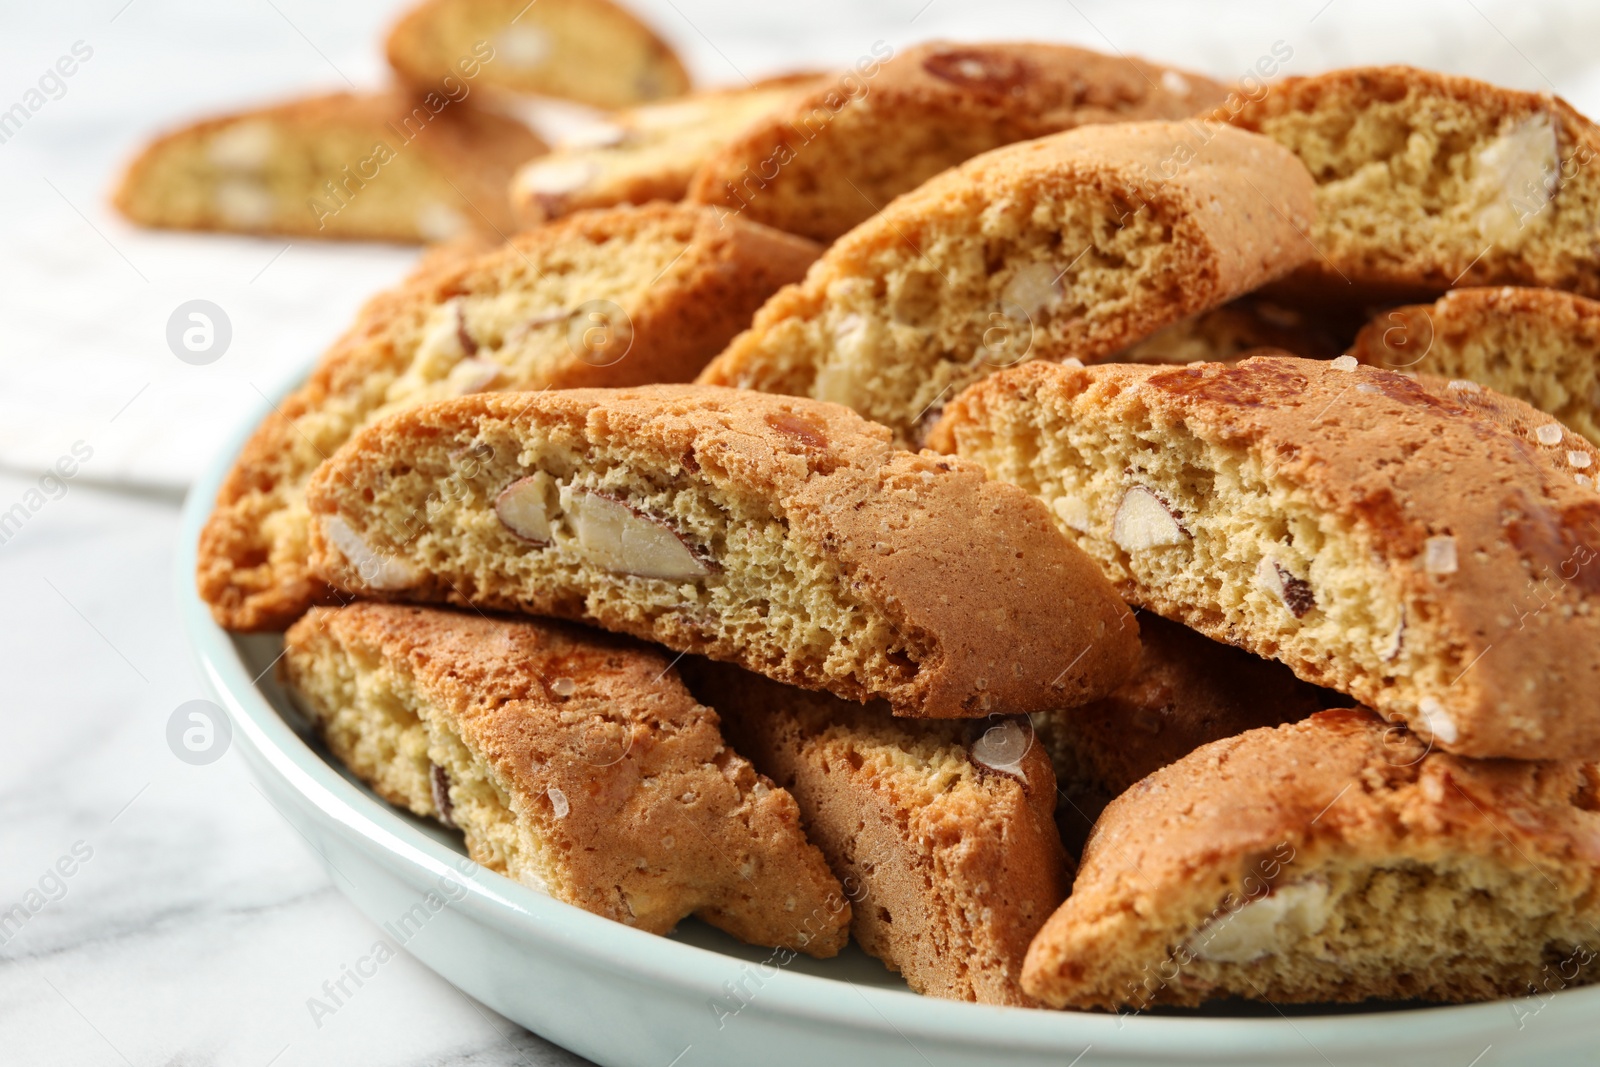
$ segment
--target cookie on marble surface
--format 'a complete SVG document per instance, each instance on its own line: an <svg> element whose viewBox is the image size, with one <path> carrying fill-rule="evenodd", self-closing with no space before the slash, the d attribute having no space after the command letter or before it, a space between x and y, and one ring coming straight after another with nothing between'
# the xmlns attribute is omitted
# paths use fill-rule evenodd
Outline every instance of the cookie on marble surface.
<svg viewBox="0 0 1600 1067"><path fill-rule="evenodd" d="M152 227L411 242L441 241L478 231L493 234L514 227L504 186L517 166L544 151L543 142L517 121L433 94L335 93L205 120L164 135L145 147L128 167L112 200L129 220Z"/></svg>
<svg viewBox="0 0 1600 1067"><path fill-rule="evenodd" d="M710 210L669 204L583 213L527 233L478 257L449 258L368 304L349 333L329 351L308 382L276 406L241 452L201 536L198 585L219 623L236 631L282 629L327 592L307 570L308 535L302 489L311 472L359 427L385 414L431 400L475 392L687 380L741 327L769 294L802 274L819 250L810 242L760 226L720 222Z"/></svg>
<svg viewBox="0 0 1600 1067"><path fill-rule="evenodd" d="M1001 367L1032 359L1104 359L1166 326L1235 298L1286 272L1314 253L1301 234L1310 224L1312 181L1298 161L1272 141L1216 124L1133 123L1089 126L989 152L934 178L840 239L814 265L803 282L781 290L699 378L704 383L813 397L845 404L892 429L901 443L918 444L940 409L959 389Z"/></svg>
<svg viewBox="0 0 1600 1067"><path fill-rule="evenodd" d="M756 120L822 79L818 74L797 74L763 80L747 87L706 90L677 99L620 110L576 140L557 144L551 152L520 167L512 181L510 195L521 224L529 227L582 209L659 200L682 200L692 176L704 159Z"/></svg>
<svg viewBox="0 0 1600 1067"><path fill-rule="evenodd" d="M817 849L806 841L795 801L724 744L715 712L695 702L660 651L562 623L497 618L427 608L361 603L309 611L287 634L283 673L335 755L390 802L462 830L473 860L579 907L653 933L666 933L691 913L748 942L831 956L846 942L851 907Z"/></svg>
<svg viewBox="0 0 1600 1067"><path fill-rule="evenodd" d="M1040 503L963 461L894 450L886 431L833 404L700 386L482 394L414 409L369 425L318 470L307 489L315 574L347 593L513 610L585 621L854 700L885 698L898 714L919 717L974 717L1080 703L1104 694L1130 670L1137 656L1136 623L1093 562L1060 535Z"/></svg>
<svg viewBox="0 0 1600 1067"><path fill-rule="evenodd" d="M1237 997L1281 1003L1357 1002L1375 998L1456 1002L1531 995L1589 983L1600 977L1600 766L1576 761L1483 761L1446 754L1363 710L1340 710L1212 743L1143 780L1109 806L1095 828L1071 895L1035 939L1026 961L1024 988L1052 1006L1125 1010Z"/></svg>
<svg viewBox="0 0 1600 1067"><path fill-rule="evenodd" d="M720 207L738 216L829 243L938 173L991 149L1088 124L1187 118L1223 103L1227 88L1202 76L1136 60L1062 45L1033 42L960 43L936 40L895 53L880 41L858 64L767 116L711 155L694 177L689 198Z"/></svg>
<svg viewBox="0 0 1600 1067"><path fill-rule="evenodd" d="M977 461L994 477L1035 493L1131 602L1249 651L1285 662L1305 681L1338 690L1462 755L1526 758L1600 757L1600 502L1594 483L1600 451L1525 404L1479 387L1364 367L1348 356L1328 362L1266 355L1231 365L1065 367L1034 362L979 383L952 404L934 434L933 447Z"/></svg>
<svg viewBox="0 0 1600 1067"><path fill-rule="evenodd" d="M1285 78L1227 117L1237 126L1271 137L1296 152L1317 180L1317 214L1311 235L1319 253L1296 275L1304 290L1331 299L1372 295L1431 295L1456 286L1508 284L1557 287L1600 297L1600 249L1594 238L1594 220L1600 213L1600 129L1557 96L1506 89L1467 78L1399 66L1344 69L1314 76Z"/></svg>
<svg viewBox="0 0 1600 1067"><path fill-rule="evenodd" d="M1104 807L1139 780L1207 743L1259 728L1296 721L1322 709L1347 704L1348 699L1301 681L1285 666L1219 642L1148 612L1140 612L1141 663L1133 675L1107 697L1075 708L1035 712L1030 722L1051 760L1061 798L1055 815L1068 849L1078 852Z"/></svg>
<svg viewBox="0 0 1600 1067"><path fill-rule="evenodd" d="M716 709L733 746L796 798L808 838L820 848L854 904L851 929L854 940L923 994L982 1003L1037 1006L1020 988L1021 967L1031 939L1066 894L1071 869L1052 820L1056 786L1047 757L1022 717L953 722L895 720L882 702L863 706L768 680L739 668L696 658L680 665L693 693Z"/></svg>
<svg viewBox="0 0 1600 1067"><path fill-rule="evenodd" d="M505 93L566 98L599 108L620 108L679 95L689 90L690 77L674 50L653 30L621 6L603 0L421 0L398 20L385 41L389 64L403 81L426 91L450 86L453 82Z"/></svg>
<svg viewBox="0 0 1600 1067"><path fill-rule="evenodd" d="M1362 362L1381 367L1422 372L1445 378L1470 380L1526 402L1555 417L1593 443L1600 443L1600 302L1560 290L1541 288L1492 287L1455 289L1433 304L1401 307L1376 315L1356 339L1349 353Z"/></svg>

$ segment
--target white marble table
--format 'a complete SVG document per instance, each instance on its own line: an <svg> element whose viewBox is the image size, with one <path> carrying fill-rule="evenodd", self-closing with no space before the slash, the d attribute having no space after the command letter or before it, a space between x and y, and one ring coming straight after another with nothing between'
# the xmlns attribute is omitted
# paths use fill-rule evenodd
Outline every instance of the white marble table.
<svg viewBox="0 0 1600 1067"><path fill-rule="evenodd" d="M166 745L167 721L179 704L205 695L177 624L172 567L180 488L213 455L220 434L320 348L366 294L402 271L410 253L373 248L142 234L114 219L102 204L115 164L153 130L208 109L382 78L376 39L395 2L124 0L25 5L13 0L4 10L2 111L75 40L88 41L96 55L0 152L0 516L21 504L21 529L0 526L0 673L5 685L0 752L0 1065L567 1064L581 1062L481 1007L402 953L328 1015L307 1005L373 944L378 930L349 904L254 785L236 752L204 767L182 762ZM1592 112L1600 109L1600 78L1585 44L1600 25L1600 10L1582 0L1447 0L1398 8L1385 0L1251 0L1222 15L1174 0L1135 5L1099 0L829 0L779 5L710 0L638 0L708 82L789 67L847 62L881 39L898 48L930 36L1044 38L1133 51L1229 77L1281 39L1293 45L1292 73L1356 60L1431 63L1537 89L1549 82ZM226 302L237 328L235 350L209 368L181 366L164 347L161 330L174 305L199 295ZM64 484L37 479L80 439L95 454Z"/></svg>
<svg viewBox="0 0 1600 1067"><path fill-rule="evenodd" d="M163 1064L564 1065L586 1062L546 1043L466 997L404 953L389 961L331 1013L311 1011L309 999L333 1003L323 986L371 948L380 931L342 897L299 836L269 806L235 751L204 767L181 762L167 746L165 726L178 704L206 695L179 631L172 561L179 506L176 496L141 495L70 482L66 495L47 501L0 549L6 742L0 749L0 1065ZM24 499L37 480L0 474L0 511Z"/></svg>

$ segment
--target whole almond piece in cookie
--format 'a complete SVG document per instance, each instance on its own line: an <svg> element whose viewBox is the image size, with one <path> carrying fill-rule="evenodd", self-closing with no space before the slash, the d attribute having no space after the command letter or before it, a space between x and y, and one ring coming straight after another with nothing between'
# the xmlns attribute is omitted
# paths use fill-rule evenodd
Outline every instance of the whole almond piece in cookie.
<svg viewBox="0 0 1600 1067"><path fill-rule="evenodd" d="M694 701L660 651L559 623L501 619L433 609L368 603L312 610L287 633L284 674L336 756L389 801L462 830L474 860L581 908L650 932L665 933L691 913L746 941L831 957L846 941L851 908L817 850L804 839L795 802L724 744L714 712Z"/></svg>
<svg viewBox="0 0 1600 1067"><path fill-rule="evenodd" d="M1054 1007L1138 1009L1235 997L1279 1003L1356 1002L1372 998L1455 1002L1526 996L1595 982L1600 890L1600 767L1577 761L1481 761L1448 754L1362 710L1339 710L1210 744L1141 781L1109 806L1095 828L1071 894L1030 947L1023 982L1028 991Z"/></svg>
<svg viewBox="0 0 1600 1067"><path fill-rule="evenodd" d="M1265 355L1233 365L1062 367L1041 363L1015 368L976 386L951 404L933 438L934 447L977 461L994 477L1033 492L1132 603L1289 666L1305 681L1344 692L1455 753L1527 759L1600 756L1600 495L1593 481L1600 453L1576 435L1551 433L1549 416L1469 382L1410 377L1360 365L1348 356L1329 362Z"/></svg>
<svg viewBox="0 0 1600 1067"><path fill-rule="evenodd" d="M690 199L723 208L732 214L829 243L899 196L949 168L991 149L1089 124L1187 118L1222 103L1227 89L1205 77L1130 58L1041 42L934 42L912 47L897 55L880 41L848 69L759 119L707 159L692 181Z"/></svg>
<svg viewBox="0 0 1600 1067"><path fill-rule="evenodd" d="M485 391L688 380L728 338L745 326L756 307L779 286L800 276L819 251L811 242L756 225L720 223L708 209L659 204L582 213L518 237L483 254L436 259L406 283L370 302L347 335L330 350L305 384L275 406L241 452L218 494L216 506L201 535L197 583L218 622L233 630L282 629L329 592L307 569L308 531L303 492L311 472L363 424L423 402Z"/></svg>
<svg viewBox="0 0 1600 1067"><path fill-rule="evenodd" d="M1151 123L1088 126L986 153L932 179L841 238L811 268L804 281L781 290L700 377L700 382L834 400L890 427L900 442L917 444L954 392L996 370L1026 360L1101 360L1177 321L1217 306L1286 273L1314 252L1301 234L1310 226L1312 183L1303 166L1278 144L1222 125Z"/></svg>
<svg viewBox="0 0 1600 1067"><path fill-rule="evenodd" d="M1508 89L1461 77L1399 66L1346 69L1274 83L1252 100L1218 114L1240 127L1272 138L1296 153L1315 177L1317 210L1311 237L1320 255L1307 261L1294 279L1307 294L1337 301L1434 293L1460 285L1510 284L1557 287L1600 298L1600 252L1594 222L1600 210L1600 128L1557 96Z"/></svg>
<svg viewBox="0 0 1600 1067"><path fill-rule="evenodd" d="M808 835L821 849L853 900L852 935L862 949L902 975L913 990L922 994L983 1003L1037 1006L1020 987L1022 963L1032 938L1066 893L1071 868L1051 818L1057 794L1048 758L1023 717L1002 717L962 722L895 720L882 704L852 705L829 695L783 685L729 665L686 659L683 673L695 695L715 707L734 746L797 798Z"/></svg>
<svg viewBox="0 0 1600 1067"><path fill-rule="evenodd" d="M898 715L971 718L1076 704L1103 694L1130 670L1137 656L1136 623L1094 564L1059 534L1039 502L962 461L895 450L885 431L837 405L709 387L658 386L633 389L479 395L417 408L368 426L318 470L308 487L313 568L346 593L524 611L581 620L855 700L884 697Z"/></svg>

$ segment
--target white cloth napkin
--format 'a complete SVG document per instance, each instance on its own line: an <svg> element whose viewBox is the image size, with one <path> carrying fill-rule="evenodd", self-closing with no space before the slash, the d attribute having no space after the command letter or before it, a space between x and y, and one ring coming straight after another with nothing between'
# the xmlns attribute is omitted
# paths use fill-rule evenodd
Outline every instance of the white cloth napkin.
<svg viewBox="0 0 1600 1067"><path fill-rule="evenodd" d="M315 91L382 84L381 33L401 5L379 2L279 0L266 4L105 0L87 14L80 5L29 5L8 13L0 59L12 73L0 109L7 109L78 44L93 51L69 77L49 81L42 103L0 147L0 201L8 212L0 247L0 466L28 473L45 470L80 442L94 453L77 477L166 488L186 486L232 434L338 336L365 297L400 278L418 252L404 247L143 232L122 222L105 203L119 166L151 134L206 113ZM728 0L630 0L683 51L701 82L735 82L784 69L849 65L880 40L897 49L928 38L1057 40L1169 62L1222 77L1241 77L1263 58L1290 53L1278 69L1291 75L1359 63L1404 62L1463 73L1523 88L1556 91L1590 114L1600 115L1600 60L1589 45L1600 36L1600 6L1584 0L1425 0L1404 4L1371 0L1304 0L1205 5L1167 0L1146 3L1046 0L813 0L805 4L753 4ZM167 345L167 322L178 305L197 298L215 303L229 319L233 338L224 356L201 367L182 362Z"/></svg>

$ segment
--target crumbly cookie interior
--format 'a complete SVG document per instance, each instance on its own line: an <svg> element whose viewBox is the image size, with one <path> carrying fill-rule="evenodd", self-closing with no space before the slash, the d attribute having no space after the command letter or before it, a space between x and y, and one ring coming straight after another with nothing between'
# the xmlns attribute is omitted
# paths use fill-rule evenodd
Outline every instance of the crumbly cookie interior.
<svg viewBox="0 0 1600 1067"><path fill-rule="evenodd" d="M260 478L256 490L266 559L235 561L235 566L263 567L262 588L272 588L279 574L300 572L309 554L305 484L312 471L361 427L383 416L429 401L551 380L581 352L602 363L628 344L627 325L610 306L629 307L672 262L692 236L692 222L665 220L647 240L624 234L600 241L568 241L542 255L538 266L508 254L501 268L506 274L500 285L430 303L408 303L393 320L372 352L355 354L357 373L341 375L320 403L299 412L268 477Z"/></svg>
<svg viewBox="0 0 1600 1067"><path fill-rule="evenodd" d="M919 634L902 634L890 618L855 594L850 580L823 546L806 541L759 492L744 492L690 470L684 457L652 455L631 441L564 443L540 429L484 418L476 432L432 438L362 486L336 487L361 499L340 512L352 523L375 559L398 558L417 576L438 575L438 592L462 603L601 620L606 627L723 659L736 659L777 677L864 700L870 691L866 678L908 681L931 651ZM597 553L582 513L596 499L626 527L622 537L654 538L670 549L675 539L691 574L644 576L626 559ZM539 484L549 534L535 542L517 534L503 520L496 501L513 483ZM404 598L404 580L388 591ZM359 573L367 569L344 553Z"/></svg>
<svg viewBox="0 0 1600 1067"><path fill-rule="evenodd" d="M919 443L945 403L967 384L1027 358L1073 355L1089 360L1115 349L1123 340L1130 316L1148 317L1169 291L1175 301L1181 278L1171 226L1153 207L1142 208L1115 192L1079 187L1064 195L1039 188L988 202L975 211L954 207L941 210L912 241L887 244L830 281L811 313L759 325L761 354L735 362L736 386L801 395L842 403L894 430L900 442Z"/></svg>
<svg viewBox="0 0 1600 1067"><path fill-rule="evenodd" d="M1377 366L1418 370L1448 378L1469 380L1524 401L1551 415L1592 442L1600 445L1600 329L1579 330L1570 321L1512 310L1497 314L1494 308L1464 315L1461 322L1453 321L1450 307L1412 309L1377 318L1374 329L1378 334L1374 362ZM1389 331L1397 329L1392 343L1387 338Z"/></svg>
<svg viewBox="0 0 1600 1067"><path fill-rule="evenodd" d="M1529 109L1510 113L1417 84L1397 94L1364 92L1359 86L1327 85L1316 107L1265 116L1259 130L1296 152L1317 181L1313 242L1333 263L1357 263L1366 269L1404 274L1418 264L1439 264L1473 277L1518 277L1560 285L1560 277L1538 279L1536 271L1515 266L1524 255L1546 259L1562 273L1583 271L1594 255L1593 220L1600 211L1600 188L1592 163L1597 147L1572 144L1557 111ZM1421 278L1442 287L1464 283L1461 277Z"/></svg>
<svg viewBox="0 0 1600 1067"><path fill-rule="evenodd" d="M513 800L485 763L474 758L444 715L430 713L412 678L373 650L345 645L322 632L293 656L295 690L311 708L330 750L359 777L371 783L384 798L422 816L437 818L461 828L473 860L529 885L561 894L568 881L537 830L545 816L537 810L513 811ZM448 796L449 812L439 810L440 795Z"/></svg>
<svg viewBox="0 0 1600 1067"><path fill-rule="evenodd" d="M1082 992L1084 1003L1108 999L1140 1008L1157 1003L1195 1003L1224 994L1295 1003L1418 998L1445 1001L1478 1000L1519 993L1542 994L1576 984L1592 966L1596 932L1581 922L1592 887L1585 878L1550 879L1479 855L1441 855L1425 858L1396 857L1378 862L1339 859L1286 875L1269 893L1234 894L1198 921L1169 927L1161 959L1124 958L1097 974L1093 989Z"/></svg>
<svg viewBox="0 0 1600 1067"><path fill-rule="evenodd" d="M262 117L239 120L200 135L175 138L146 162L140 178L123 191L130 216L159 225L332 236L343 234L391 234L394 239L442 240L466 233L479 223L474 210L416 147L407 146L393 130L328 124L303 129ZM374 162L378 141L390 146L382 163ZM363 164L376 174L370 181L360 179Z"/></svg>
<svg viewBox="0 0 1600 1067"><path fill-rule="evenodd" d="M1453 650L1428 647L1425 627L1406 627L1401 587L1363 534L1334 511L1317 507L1305 489L1275 474L1261 457L1244 448L1201 441L1181 423L1159 420L1144 406L1119 407L1117 417L1079 417L1050 403L1013 404L960 427L958 452L984 466L993 477L1017 485L1046 502L1060 528L1095 559L1130 600L1214 637L1286 663L1304 680L1342 690L1369 704L1414 710L1428 694L1444 695L1459 670Z"/></svg>

